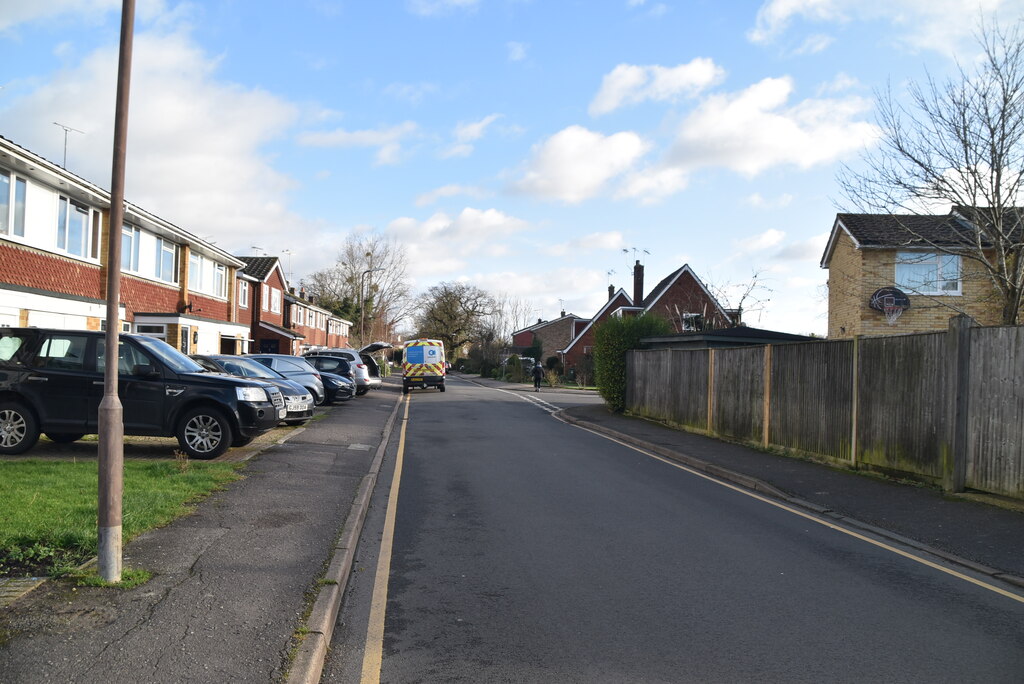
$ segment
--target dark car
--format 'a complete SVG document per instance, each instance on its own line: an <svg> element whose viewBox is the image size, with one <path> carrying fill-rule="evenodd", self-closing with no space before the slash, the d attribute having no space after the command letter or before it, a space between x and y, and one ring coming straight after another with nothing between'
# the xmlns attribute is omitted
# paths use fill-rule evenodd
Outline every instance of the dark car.
<svg viewBox="0 0 1024 684"><path fill-rule="evenodd" d="M287 412L283 422L289 425L303 425L312 417L314 404L312 394L302 385L251 359L234 355L203 355L195 354L190 357L209 371L229 374L238 377L244 377L272 384L280 390L284 398L285 406Z"/></svg>
<svg viewBox="0 0 1024 684"><path fill-rule="evenodd" d="M340 402L346 402L353 398L356 394L356 386L352 379L344 375L323 371L319 371L323 381L327 398L327 403Z"/></svg>
<svg viewBox="0 0 1024 684"><path fill-rule="evenodd" d="M320 373L302 358L285 354L249 354L243 358L250 358L276 371L287 378L297 382L310 391L314 399L314 403L319 406L327 402L326 389Z"/></svg>
<svg viewBox="0 0 1024 684"><path fill-rule="evenodd" d="M210 373L162 340L140 335L120 334L118 390L122 408L125 435L175 436L183 452L194 458L215 458L232 446L241 446L276 426L285 413L284 401L279 389L266 383ZM54 442L70 442L98 431L98 408L104 394L105 334L101 332L27 328L0 328L0 453L15 454L30 450L42 432Z"/></svg>

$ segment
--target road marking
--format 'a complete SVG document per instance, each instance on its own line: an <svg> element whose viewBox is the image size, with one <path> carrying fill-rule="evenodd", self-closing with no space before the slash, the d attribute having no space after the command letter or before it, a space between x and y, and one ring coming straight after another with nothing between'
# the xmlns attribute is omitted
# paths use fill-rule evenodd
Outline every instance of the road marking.
<svg viewBox="0 0 1024 684"><path fill-rule="evenodd" d="M801 517L913 561L1013 600L1024 604L1024 596L1001 588L924 558L898 548L887 543L867 536L781 502L740 486L724 481L680 463L609 436L582 426L575 426L640 453L724 487Z"/></svg>
<svg viewBox="0 0 1024 684"><path fill-rule="evenodd" d="M404 459L404 452L409 413L410 397L405 395L405 408L391 487L373 589L361 676L361 684L379 684L382 665L383 642L385 622L385 613L399 490Z"/></svg>

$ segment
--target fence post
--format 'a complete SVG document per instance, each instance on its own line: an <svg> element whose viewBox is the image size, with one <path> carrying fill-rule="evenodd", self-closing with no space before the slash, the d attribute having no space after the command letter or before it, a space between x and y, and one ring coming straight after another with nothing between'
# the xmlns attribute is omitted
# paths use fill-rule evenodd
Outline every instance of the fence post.
<svg viewBox="0 0 1024 684"><path fill-rule="evenodd" d="M709 348L708 377L708 384L707 395L708 399L707 414L707 430L709 434L713 432L713 423L714 385L715 350Z"/></svg>
<svg viewBox="0 0 1024 684"><path fill-rule="evenodd" d="M770 436L770 418L771 396L771 377L772 351L773 347L769 344L764 346L763 393L763 432L762 443L764 447L768 447Z"/></svg>
<svg viewBox="0 0 1024 684"><path fill-rule="evenodd" d="M970 329L976 324L969 316L962 314L950 319L946 343L947 363L952 372L950 376L947 397L948 433L945 454L943 454L943 485L945 490L951 492L960 492L965 489L967 466L967 440L968 404L970 376Z"/></svg>
<svg viewBox="0 0 1024 684"><path fill-rule="evenodd" d="M853 356L852 361L852 381L851 404L851 431L850 446L851 450L850 454L851 466L856 469L858 460L858 437L859 405L859 384L860 374L859 370L860 348L860 335L855 335L853 339L852 352Z"/></svg>

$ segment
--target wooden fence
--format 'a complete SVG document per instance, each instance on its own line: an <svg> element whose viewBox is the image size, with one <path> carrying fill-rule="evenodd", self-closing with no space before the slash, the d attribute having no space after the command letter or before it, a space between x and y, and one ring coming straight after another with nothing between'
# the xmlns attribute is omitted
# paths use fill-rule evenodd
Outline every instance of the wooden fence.
<svg viewBox="0 0 1024 684"><path fill-rule="evenodd" d="M755 444L791 449L860 467L906 475L941 484L954 492L967 488L1024 499L1024 327L972 328L968 318L953 318L948 332L713 350L633 350L628 357L627 411L684 428Z"/></svg>

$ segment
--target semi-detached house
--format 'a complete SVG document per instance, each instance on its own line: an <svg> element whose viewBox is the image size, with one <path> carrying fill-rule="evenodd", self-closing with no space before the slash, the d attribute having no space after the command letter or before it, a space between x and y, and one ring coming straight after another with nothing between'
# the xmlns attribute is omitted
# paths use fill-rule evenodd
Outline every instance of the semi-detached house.
<svg viewBox="0 0 1024 684"><path fill-rule="evenodd" d="M119 323L121 330L162 338L185 353L218 353L239 354L271 349L292 354L314 345L347 347L350 323L306 299L291 297L277 257L239 258L129 202L125 206L124 222L119 231L110 227L110 193L0 136L0 326L26 326L102 330L106 317L107 250L111 233L121 240L121 289Z"/></svg>
<svg viewBox="0 0 1024 684"><path fill-rule="evenodd" d="M185 352L246 352L250 328L238 321L233 294L236 270L244 263L228 253L137 206L126 202L123 225L112 230L110 224L110 195L106 190L7 140L0 137L0 325L92 329L102 329L106 313L107 245L112 233L121 241L121 329L159 337Z"/></svg>

